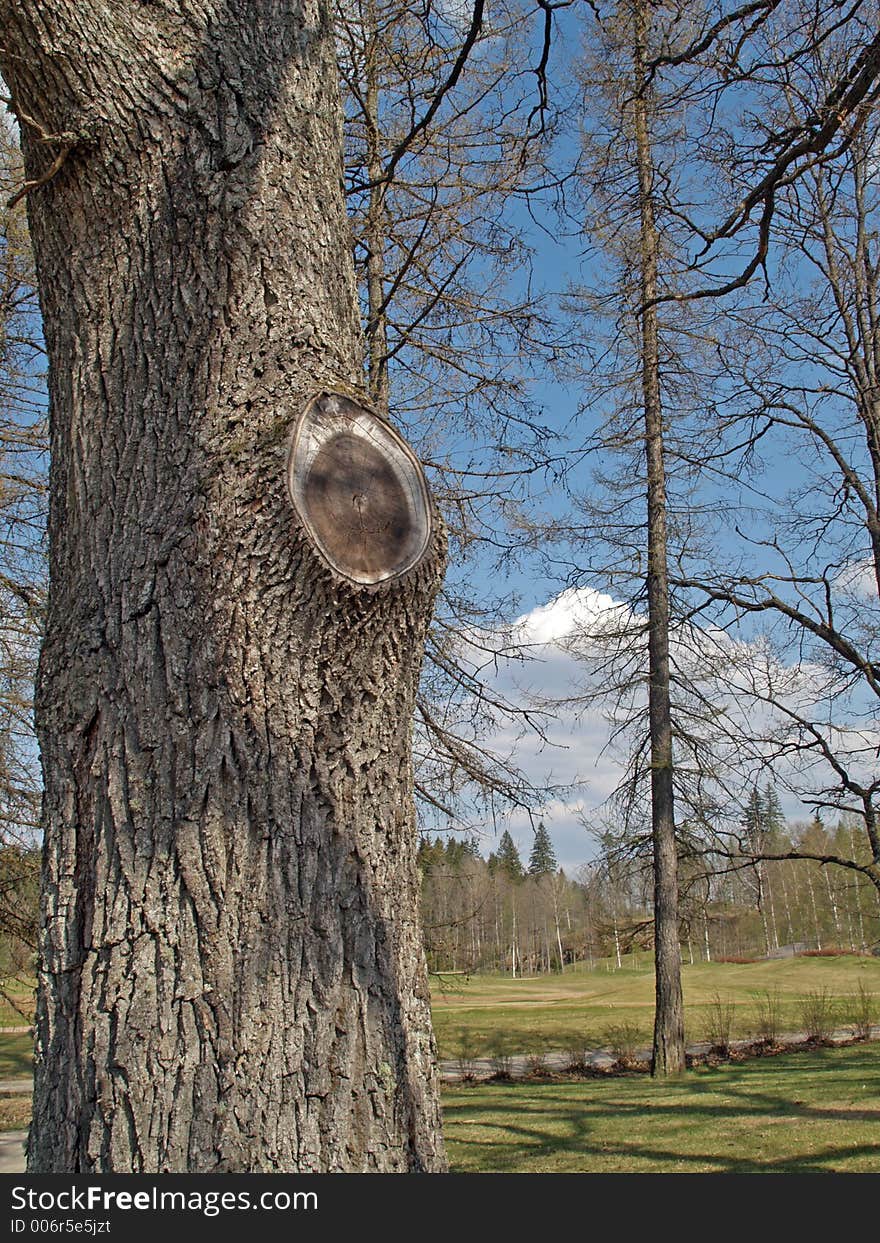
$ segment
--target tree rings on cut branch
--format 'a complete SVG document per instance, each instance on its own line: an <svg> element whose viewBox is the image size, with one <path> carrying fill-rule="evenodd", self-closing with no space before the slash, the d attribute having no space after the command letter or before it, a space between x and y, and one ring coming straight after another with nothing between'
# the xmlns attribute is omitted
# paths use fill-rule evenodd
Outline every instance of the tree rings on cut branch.
<svg viewBox="0 0 880 1243"><path fill-rule="evenodd" d="M292 503L319 554L335 573L359 585L374 585L401 576L417 564L426 552L432 533L432 513L423 469L406 442L388 423L346 395L324 392L309 400L294 429L288 464L288 485Z"/></svg>

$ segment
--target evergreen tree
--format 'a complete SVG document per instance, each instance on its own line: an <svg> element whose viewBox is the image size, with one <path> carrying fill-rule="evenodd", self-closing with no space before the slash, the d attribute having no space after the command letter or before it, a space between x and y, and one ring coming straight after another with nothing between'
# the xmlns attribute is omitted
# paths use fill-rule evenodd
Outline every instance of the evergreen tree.
<svg viewBox="0 0 880 1243"><path fill-rule="evenodd" d="M558 866L550 836L542 820L537 827L529 861L528 873L533 876L542 876L556 873Z"/></svg>
<svg viewBox="0 0 880 1243"><path fill-rule="evenodd" d="M761 843L764 829L765 806L757 786L754 786L751 791L748 802L745 807L743 817L743 826L745 830L746 840L751 848L755 848Z"/></svg>
<svg viewBox="0 0 880 1243"><path fill-rule="evenodd" d="M763 826L768 838L785 831L786 823L778 793L774 784L769 781L766 785L762 802L763 806Z"/></svg>
<svg viewBox="0 0 880 1243"><path fill-rule="evenodd" d="M498 851L490 857L490 868L493 872L498 871L505 873L512 881L518 882L524 878L524 868L518 850L509 832L505 830L500 839Z"/></svg>

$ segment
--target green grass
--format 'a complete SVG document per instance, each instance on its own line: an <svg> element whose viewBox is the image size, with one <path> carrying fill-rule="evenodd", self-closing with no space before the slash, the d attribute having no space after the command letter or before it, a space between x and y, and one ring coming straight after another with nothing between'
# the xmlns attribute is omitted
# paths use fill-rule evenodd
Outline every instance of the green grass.
<svg viewBox="0 0 880 1243"><path fill-rule="evenodd" d="M0 995L0 1028L14 1026L19 1026L32 1021L34 1008L34 982L25 982L17 977L5 977L0 980L3 992L6 996ZM10 998L16 1005L10 1004Z"/></svg>
<svg viewBox="0 0 880 1243"><path fill-rule="evenodd" d="M715 1069L692 1070L675 1082L656 1083L643 1076L572 1082L481 1085L444 1089L444 1126L451 1167L454 1172L662 1173L677 1172L876 1172L880 1167L880 1060L876 1045L869 1044L761 1059Z"/></svg>
<svg viewBox="0 0 880 1243"><path fill-rule="evenodd" d="M615 970L576 968L563 974L513 980L508 976L474 976L453 991L434 990L433 1013L441 1058L455 1058L465 1046L469 1056L489 1056L499 1044L514 1052L565 1050L579 1046L602 1045L605 1029L623 1022L637 1025L648 1045L653 1021L654 982L652 965L648 955L640 955L639 966ZM781 1031L799 1031L803 998L824 990L834 1001L836 1019L842 1027L850 1021L859 984L874 995L880 1012L880 960L849 955L836 958L800 958L741 964L700 964L683 967L686 1030L689 1041L704 1039L712 999L716 995L734 1004L733 1038L754 1036L756 1026L756 998L778 993Z"/></svg>
<svg viewBox="0 0 880 1243"><path fill-rule="evenodd" d="M30 1075L32 1071L33 1041L31 1036L27 1034L0 1033L0 1078L12 1078Z"/></svg>

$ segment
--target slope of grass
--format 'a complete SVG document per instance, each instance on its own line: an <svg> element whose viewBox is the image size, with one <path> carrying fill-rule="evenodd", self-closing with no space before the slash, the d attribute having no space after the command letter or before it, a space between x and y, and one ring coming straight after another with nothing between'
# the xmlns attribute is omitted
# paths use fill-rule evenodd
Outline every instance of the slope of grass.
<svg viewBox="0 0 880 1243"><path fill-rule="evenodd" d="M639 966L613 970L580 968L563 974L513 980L502 976L476 976L457 982L454 991L434 987L433 1014L441 1057L456 1057L465 1046L470 1056L489 1056L500 1044L513 1051L552 1050L603 1044L608 1027L624 1022L638 1027L648 1044L653 1020L654 990L653 968L648 955L641 955ZM756 1034L758 1002L777 994L780 1030L799 1031L803 998L824 991L834 1002L835 1020L842 1026L851 1021L859 985L872 994L880 1011L880 959L850 955L833 958L780 959L743 964L700 964L682 967L687 1039L694 1041L704 1039L713 996L733 1003L733 1038Z"/></svg>
<svg viewBox="0 0 880 1243"><path fill-rule="evenodd" d="M16 1078L32 1074L33 1040L29 1034L21 1033L0 1033L0 1078Z"/></svg>
<svg viewBox="0 0 880 1243"><path fill-rule="evenodd" d="M22 1025L33 1021L35 981L24 981L17 977L5 977L0 982L0 1028Z"/></svg>
<svg viewBox="0 0 880 1243"><path fill-rule="evenodd" d="M463 1173L496 1172L610 1173L623 1172L876 1172L880 1166L880 1061L875 1044L792 1054L714 1069L693 1070L676 1082L656 1083L644 1076L575 1082L498 1084L451 1088L444 1090L444 1126L452 1170Z"/></svg>

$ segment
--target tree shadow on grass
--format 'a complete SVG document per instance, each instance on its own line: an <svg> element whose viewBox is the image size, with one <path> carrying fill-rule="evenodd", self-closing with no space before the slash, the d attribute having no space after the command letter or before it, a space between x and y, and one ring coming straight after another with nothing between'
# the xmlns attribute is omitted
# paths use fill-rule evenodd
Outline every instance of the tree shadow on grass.
<svg viewBox="0 0 880 1243"><path fill-rule="evenodd" d="M636 1096L633 1084L554 1085L512 1086L474 1091L470 1101L460 1095L443 1110L453 1169L507 1172L556 1169L562 1171L612 1171L789 1172L814 1173L863 1168L880 1153L880 1108L854 1108L815 1102L816 1076L824 1073L821 1065L812 1068L810 1085L794 1069L766 1088L763 1079L743 1069L729 1075L689 1077L670 1084L652 1085L643 1080ZM876 1085L876 1064L866 1059L851 1061L847 1075L828 1084L838 1097ZM815 1101L799 1099L802 1090Z"/></svg>

